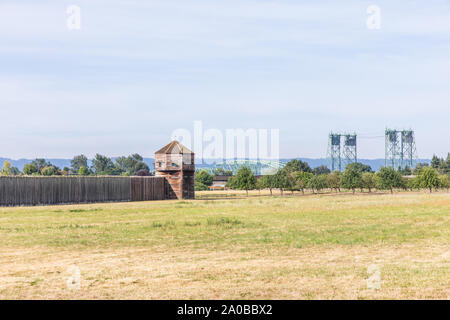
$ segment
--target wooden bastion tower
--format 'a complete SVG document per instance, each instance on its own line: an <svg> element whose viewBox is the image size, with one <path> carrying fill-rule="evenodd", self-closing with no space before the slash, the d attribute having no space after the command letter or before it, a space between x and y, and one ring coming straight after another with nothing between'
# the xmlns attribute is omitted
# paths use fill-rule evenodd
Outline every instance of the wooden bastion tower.
<svg viewBox="0 0 450 320"><path fill-rule="evenodd" d="M194 176L195 172L194 153L178 141L173 141L155 153L155 176L162 176L166 178L165 190L166 199L195 199L194 183L195 179Z"/></svg>

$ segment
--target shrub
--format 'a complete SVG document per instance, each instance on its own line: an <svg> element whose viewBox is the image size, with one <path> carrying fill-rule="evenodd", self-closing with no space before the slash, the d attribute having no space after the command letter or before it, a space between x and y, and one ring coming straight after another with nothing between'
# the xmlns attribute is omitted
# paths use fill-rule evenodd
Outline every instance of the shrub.
<svg viewBox="0 0 450 320"><path fill-rule="evenodd" d="M90 172L89 171L85 166L81 166L79 170L78 171L78 175L85 176L89 175Z"/></svg>
<svg viewBox="0 0 450 320"><path fill-rule="evenodd" d="M12 175L12 168L10 162L6 161L4 161L3 168L1 171L1 175L3 175L7 176Z"/></svg>
<svg viewBox="0 0 450 320"><path fill-rule="evenodd" d="M415 178L408 178L406 182L406 187L410 190L412 191L414 189L420 189L420 184L417 177L413 177Z"/></svg>
<svg viewBox="0 0 450 320"><path fill-rule="evenodd" d="M195 181L202 184L206 186L208 186L212 185L214 177L214 176L210 174L205 170L201 170L201 171L195 173Z"/></svg>
<svg viewBox="0 0 450 320"><path fill-rule="evenodd" d="M350 166L349 164L346 168L344 173L342 177L342 185L344 188L351 189L355 194L355 189L358 188L362 188L363 184L362 176L362 172L355 166Z"/></svg>
<svg viewBox="0 0 450 320"><path fill-rule="evenodd" d="M25 175L32 175L38 172L38 168L37 167L34 163L28 163L30 164L25 165L23 171Z"/></svg>
<svg viewBox="0 0 450 320"><path fill-rule="evenodd" d="M403 186L403 181L401 173L389 167L384 167L380 169L380 171L376 174L377 178L377 188L383 190L390 190L392 194L394 188L398 188Z"/></svg>
<svg viewBox="0 0 450 320"><path fill-rule="evenodd" d="M234 182L237 189L242 190L246 190L246 193L248 197L248 190L256 189L255 188L256 183L256 179L253 174L253 173L249 167L243 166L237 172L236 176L234 177L235 181Z"/></svg>
<svg viewBox="0 0 450 320"><path fill-rule="evenodd" d="M341 172L337 171L336 171L327 175L327 181L326 181L329 188L334 189L337 193L338 189L340 191L342 176Z"/></svg>
<svg viewBox="0 0 450 320"><path fill-rule="evenodd" d="M445 188L447 191L448 192L450 188L450 179L449 175L444 174L439 176L440 183L440 187Z"/></svg>
<svg viewBox="0 0 450 320"><path fill-rule="evenodd" d="M370 193L373 188L375 188L376 184L376 178L374 173L370 172L364 172L362 175L362 179L363 187L368 189L369 193Z"/></svg>
<svg viewBox="0 0 450 320"><path fill-rule="evenodd" d="M326 179L327 179L326 175L325 174L322 174L318 175L312 175L312 176L308 183L309 186L312 190L314 194L314 190L316 190L319 192L323 189L327 187Z"/></svg>
<svg viewBox="0 0 450 320"><path fill-rule="evenodd" d="M421 170L418 176L419 185L423 188L428 188L431 194L433 188L437 188L440 186L440 182L438 174L436 170L432 167L425 167L425 168Z"/></svg>
<svg viewBox="0 0 450 320"><path fill-rule="evenodd" d="M194 185L195 191L205 191L209 189L208 186L207 186L200 182L196 180Z"/></svg>
<svg viewBox="0 0 450 320"><path fill-rule="evenodd" d="M57 169L53 166L48 166L41 169L41 174L45 176L49 176L58 175L58 173Z"/></svg>

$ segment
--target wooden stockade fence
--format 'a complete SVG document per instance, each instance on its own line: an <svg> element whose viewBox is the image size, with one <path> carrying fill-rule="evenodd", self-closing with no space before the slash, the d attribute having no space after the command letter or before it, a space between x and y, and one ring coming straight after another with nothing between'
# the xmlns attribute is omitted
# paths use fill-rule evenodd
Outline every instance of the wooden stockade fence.
<svg viewBox="0 0 450 320"><path fill-rule="evenodd" d="M167 199L166 192L166 181L165 177L131 177L131 185L130 189L131 193L130 198L131 201L160 200Z"/></svg>
<svg viewBox="0 0 450 320"><path fill-rule="evenodd" d="M105 202L134 201L161 200L166 199L166 182L164 177L80 177L36 177L27 176L23 177L0 177L0 206L40 205Z"/></svg>

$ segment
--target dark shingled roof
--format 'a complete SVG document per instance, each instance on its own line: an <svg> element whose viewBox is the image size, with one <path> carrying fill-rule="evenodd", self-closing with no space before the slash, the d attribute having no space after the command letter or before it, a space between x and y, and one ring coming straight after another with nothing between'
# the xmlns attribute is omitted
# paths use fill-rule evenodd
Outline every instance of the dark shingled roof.
<svg viewBox="0 0 450 320"><path fill-rule="evenodd" d="M214 177L213 181L225 181L225 182L229 180L232 176L217 175L215 176Z"/></svg>
<svg viewBox="0 0 450 320"><path fill-rule="evenodd" d="M183 145L179 142L175 140L174 140L164 147L154 153L159 154L192 154L193 152L189 149Z"/></svg>

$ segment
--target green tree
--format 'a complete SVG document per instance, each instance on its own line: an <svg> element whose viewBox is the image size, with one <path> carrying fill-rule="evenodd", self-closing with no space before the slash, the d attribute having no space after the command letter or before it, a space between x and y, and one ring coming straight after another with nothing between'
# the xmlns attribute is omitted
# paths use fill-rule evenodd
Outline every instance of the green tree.
<svg viewBox="0 0 450 320"><path fill-rule="evenodd" d="M431 164L430 164L432 168L437 170L438 168L439 170L440 160L436 155L433 155L431 162Z"/></svg>
<svg viewBox="0 0 450 320"><path fill-rule="evenodd" d="M337 193L338 191L340 192L342 176L342 173L338 171L335 171L327 175L327 184L329 188L334 189Z"/></svg>
<svg viewBox="0 0 450 320"><path fill-rule="evenodd" d="M312 190L314 194L316 189L319 194L321 190L327 187L326 179L326 175L322 174L323 175L312 175L312 176L308 183L308 185Z"/></svg>
<svg viewBox="0 0 450 320"><path fill-rule="evenodd" d="M248 196L248 190L252 190L255 189L256 179L253 174L253 173L250 168L246 166L242 166L237 172L236 176L234 178L234 182L236 189L241 190L245 190L246 192L247 198Z"/></svg>
<svg viewBox="0 0 450 320"><path fill-rule="evenodd" d="M72 168L74 172L78 172L81 168L82 167L88 168L88 160L86 156L82 154L74 157L71 161L71 168Z"/></svg>
<svg viewBox="0 0 450 320"><path fill-rule="evenodd" d="M20 170L16 167L15 166L11 168L11 175L15 176L20 175L22 174Z"/></svg>
<svg viewBox="0 0 450 320"><path fill-rule="evenodd" d="M137 174L137 172L141 170L149 170L149 168L147 164L143 161L143 157L140 155L136 153L131 155L127 157L121 156L123 157L118 157L115 161L115 170L113 170L119 174L130 176L138 175Z"/></svg>
<svg viewBox="0 0 450 320"><path fill-rule="evenodd" d="M423 163L418 163L416 166L415 170L414 171L415 174L419 174L417 173L419 172L424 168L429 166L429 164L427 163L421 162Z"/></svg>
<svg viewBox="0 0 450 320"><path fill-rule="evenodd" d="M349 167L353 169L357 170L362 173L365 172L373 172L372 168L368 165L363 164L358 162L353 162L355 163L351 163L346 166L346 170Z"/></svg>
<svg viewBox="0 0 450 320"><path fill-rule="evenodd" d="M450 179L449 175L445 174L439 176L440 183L439 183L441 188L445 188L447 191L448 192L450 188Z"/></svg>
<svg viewBox="0 0 450 320"><path fill-rule="evenodd" d="M342 185L344 188L351 189L353 193L354 195L355 193L355 189L357 188L361 188L363 185L362 176L362 172L357 166L353 166L349 165L346 168L342 177Z"/></svg>
<svg viewBox="0 0 450 320"><path fill-rule="evenodd" d="M406 182L406 188L407 188L411 191L413 191L415 189L420 189L420 184L418 178L419 177L409 177Z"/></svg>
<svg viewBox="0 0 450 320"><path fill-rule="evenodd" d="M408 176L412 175L412 170L409 166L405 166L405 167L400 169L400 173L404 176Z"/></svg>
<svg viewBox="0 0 450 320"><path fill-rule="evenodd" d="M262 179L262 177L258 178L260 179L256 179L255 189L257 189L259 193L260 194L261 194L261 190L265 188L263 181L261 181Z"/></svg>
<svg viewBox="0 0 450 320"><path fill-rule="evenodd" d="M210 174L205 170L202 170L195 173L195 181L208 187L209 186L211 186L213 182L214 176Z"/></svg>
<svg viewBox="0 0 450 320"><path fill-rule="evenodd" d="M52 164L44 159L42 158L37 158L31 162L37 167L37 172L40 173L43 168L50 166L52 166Z"/></svg>
<svg viewBox="0 0 450 320"><path fill-rule="evenodd" d="M400 187L405 191L409 190L408 189L409 178L406 176L402 176L402 182Z"/></svg>
<svg viewBox="0 0 450 320"><path fill-rule="evenodd" d="M77 171L78 175L82 176L86 176L90 174L90 173L86 166L81 166L78 171L78 173Z"/></svg>
<svg viewBox="0 0 450 320"><path fill-rule="evenodd" d="M436 157L438 156L434 155L433 156L431 163L431 167L437 170L438 173L443 174L450 173L450 154L448 154L447 157L447 159Z"/></svg>
<svg viewBox="0 0 450 320"><path fill-rule="evenodd" d="M208 186L207 186L200 182L196 180L195 179L194 187L195 191L204 191L209 190Z"/></svg>
<svg viewBox="0 0 450 320"><path fill-rule="evenodd" d="M56 167L54 166L48 166L41 169L41 174L45 176L49 176L58 175L58 171Z"/></svg>
<svg viewBox="0 0 450 320"><path fill-rule="evenodd" d="M104 175L107 174L112 174L112 173L116 174L118 173L114 171L115 168L111 158L108 157L103 155L98 154L97 153L92 161L92 167L96 174Z"/></svg>
<svg viewBox="0 0 450 320"><path fill-rule="evenodd" d="M305 172L313 172L309 165L305 162L297 159L293 159L286 163L282 169L277 172L274 176L274 184L280 191L282 196L284 190L289 190L293 193L296 190L301 190L298 188L297 181L296 173L300 171Z"/></svg>
<svg viewBox="0 0 450 320"><path fill-rule="evenodd" d="M294 194L294 191L299 190L296 179L297 175L297 172L292 172L286 175L287 182L286 189L289 190Z"/></svg>
<svg viewBox="0 0 450 320"><path fill-rule="evenodd" d="M130 157L133 157L134 164L130 167L128 171L129 171L131 175L135 175L141 170L150 170L149 166L144 162L142 157L140 155L141 160L138 160L136 157L137 154L135 154Z"/></svg>
<svg viewBox="0 0 450 320"><path fill-rule="evenodd" d="M299 171L308 172L312 172L312 171L309 165L305 162L297 159L293 159L286 163L282 169L285 173L290 173Z"/></svg>
<svg viewBox="0 0 450 320"><path fill-rule="evenodd" d="M313 169L313 174L319 175L322 174L329 174L331 172L327 166L323 165L319 166Z"/></svg>
<svg viewBox="0 0 450 320"><path fill-rule="evenodd" d="M26 165L25 164L23 171L25 175L32 175L38 173L38 169L35 163L30 163Z"/></svg>
<svg viewBox="0 0 450 320"><path fill-rule="evenodd" d="M304 194L304 189L308 187L309 186L309 182L313 176L313 174L309 172L299 171L295 173L296 177L296 187L303 192L301 193Z"/></svg>
<svg viewBox="0 0 450 320"><path fill-rule="evenodd" d="M273 187L274 189L273 180L273 175L264 175L257 181L259 182L262 189L269 189L271 197L273 195L272 193Z"/></svg>
<svg viewBox="0 0 450 320"><path fill-rule="evenodd" d="M376 173L377 181L377 188L383 190L390 190L391 194L393 193L393 188L398 188L403 186L403 182L401 173L397 171L390 167L384 167L380 169L380 171Z"/></svg>
<svg viewBox="0 0 450 320"><path fill-rule="evenodd" d="M369 193L370 193L373 188L375 188L376 184L376 178L374 173L370 172L364 172L362 175L362 184L364 188L368 189Z"/></svg>
<svg viewBox="0 0 450 320"><path fill-rule="evenodd" d="M445 163L445 173L450 174L450 153L448 153Z"/></svg>
<svg viewBox="0 0 450 320"><path fill-rule="evenodd" d="M3 164L3 169L2 167L1 175L8 176L12 175L12 167L10 162L5 160Z"/></svg>
<svg viewBox="0 0 450 320"><path fill-rule="evenodd" d="M227 187L233 189L237 189L236 182L235 184L236 179L235 181L235 176L231 176L228 180L226 186Z"/></svg>
<svg viewBox="0 0 450 320"><path fill-rule="evenodd" d="M128 166L128 164L127 157L123 156L116 158L114 163L115 171L119 172L121 174L127 172Z"/></svg>
<svg viewBox="0 0 450 320"><path fill-rule="evenodd" d="M436 170L432 167L427 167L423 169L419 173L418 177L419 183L422 188L428 188L431 194L433 188L438 188L440 184L440 182L438 174Z"/></svg>
<svg viewBox="0 0 450 320"><path fill-rule="evenodd" d="M290 188L290 184L291 182L289 178L288 179L288 174L291 173L287 170L283 170L284 168L282 169L277 171L277 173L273 175L273 185L274 187L279 189L280 191L281 196L283 196L283 191Z"/></svg>

